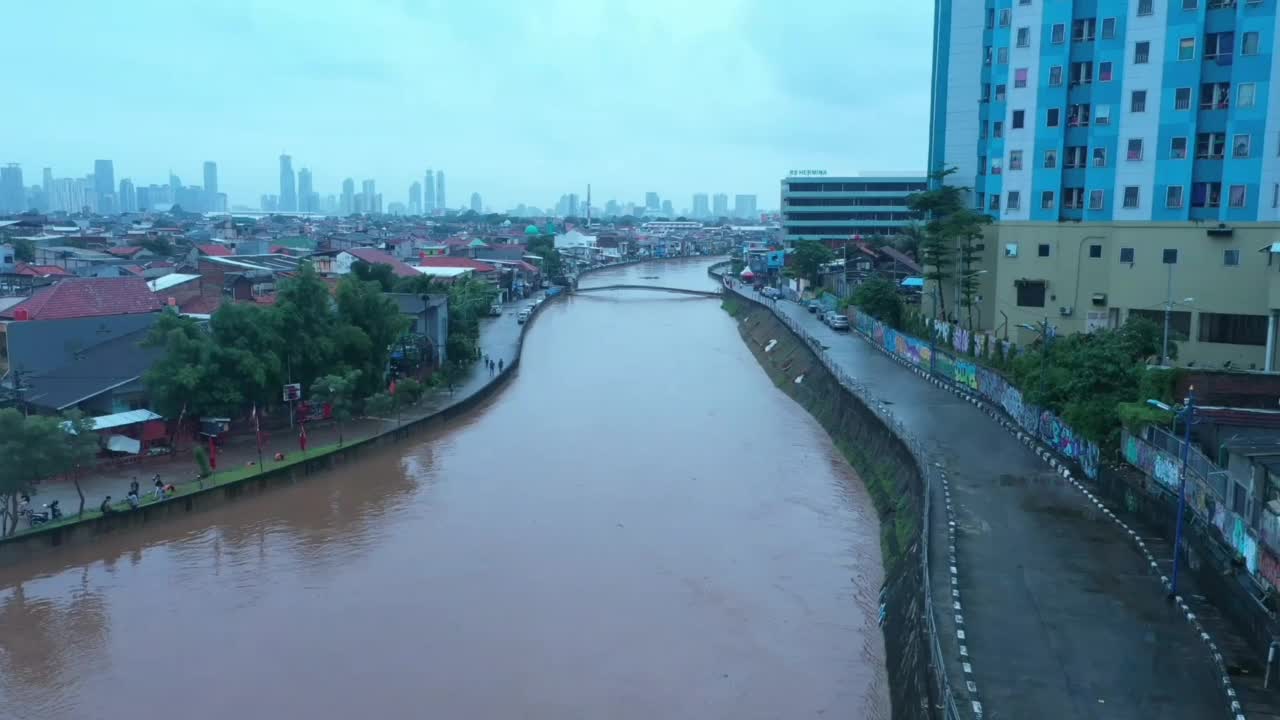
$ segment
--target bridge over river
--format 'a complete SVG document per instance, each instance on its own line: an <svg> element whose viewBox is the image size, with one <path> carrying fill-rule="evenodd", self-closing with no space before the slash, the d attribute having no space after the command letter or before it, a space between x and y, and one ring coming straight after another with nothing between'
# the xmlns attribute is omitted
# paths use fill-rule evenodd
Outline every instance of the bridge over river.
<svg viewBox="0 0 1280 720"><path fill-rule="evenodd" d="M596 286L579 287L574 290L575 294L594 292L629 290L655 291L712 298L719 298L722 294L716 290L700 290L687 288L637 284L612 284Z"/></svg>

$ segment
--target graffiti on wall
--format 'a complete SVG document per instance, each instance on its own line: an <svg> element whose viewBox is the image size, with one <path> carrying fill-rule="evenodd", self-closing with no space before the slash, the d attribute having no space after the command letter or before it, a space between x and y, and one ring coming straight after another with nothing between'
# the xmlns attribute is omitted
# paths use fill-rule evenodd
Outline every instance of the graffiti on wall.
<svg viewBox="0 0 1280 720"><path fill-rule="evenodd" d="M1280 562L1271 552L1264 551L1259 554L1259 575L1274 587L1280 587Z"/></svg>

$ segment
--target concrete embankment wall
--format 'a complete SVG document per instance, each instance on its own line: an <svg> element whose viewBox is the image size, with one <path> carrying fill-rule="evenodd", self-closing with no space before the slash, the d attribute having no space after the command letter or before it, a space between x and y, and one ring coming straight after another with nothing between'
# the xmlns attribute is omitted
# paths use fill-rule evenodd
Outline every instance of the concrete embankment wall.
<svg viewBox="0 0 1280 720"><path fill-rule="evenodd" d="M923 528L924 483L911 451L884 423L879 416L840 384L804 341L798 337L769 310L743 297L729 296L724 306L737 320L740 334L774 383L818 420L867 486L880 517L882 554L886 580L882 596L882 615L893 716L897 720L914 720L934 717L931 709L938 706L936 686L931 677L929 642L924 616L926 612L920 538Z"/></svg>

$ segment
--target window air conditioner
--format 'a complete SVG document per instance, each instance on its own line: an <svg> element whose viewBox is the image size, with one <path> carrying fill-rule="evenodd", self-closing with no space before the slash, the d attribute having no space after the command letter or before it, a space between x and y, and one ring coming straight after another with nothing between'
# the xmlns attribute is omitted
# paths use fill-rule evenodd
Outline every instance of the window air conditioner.
<svg viewBox="0 0 1280 720"><path fill-rule="evenodd" d="M1070 317L1073 313L1074 308L1069 306L1062 306L1059 308L1059 312L1062 317Z"/></svg>

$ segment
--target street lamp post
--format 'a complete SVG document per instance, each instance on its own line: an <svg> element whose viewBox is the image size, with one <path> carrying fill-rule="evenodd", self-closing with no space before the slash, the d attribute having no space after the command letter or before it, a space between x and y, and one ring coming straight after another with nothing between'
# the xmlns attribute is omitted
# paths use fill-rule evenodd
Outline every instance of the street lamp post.
<svg viewBox="0 0 1280 720"><path fill-rule="evenodd" d="M1148 399L1148 404L1175 413L1175 420L1183 420L1184 430L1181 452L1181 462L1173 558L1169 598L1176 597L1177 593L1186 500L1186 478L1189 456L1191 426L1196 423L1193 385L1188 391L1188 395L1182 407L1171 407L1157 400Z"/></svg>

